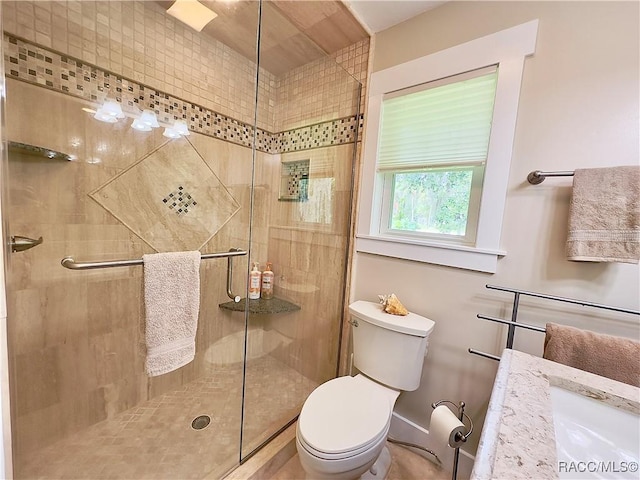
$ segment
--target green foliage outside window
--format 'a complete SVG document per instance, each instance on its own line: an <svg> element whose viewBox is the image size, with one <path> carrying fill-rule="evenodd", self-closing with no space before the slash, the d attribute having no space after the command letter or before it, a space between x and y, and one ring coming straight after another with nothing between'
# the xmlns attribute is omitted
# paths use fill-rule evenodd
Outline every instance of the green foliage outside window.
<svg viewBox="0 0 640 480"><path fill-rule="evenodd" d="M466 229L472 178L472 169L455 169L453 170L443 170L401 173L394 173L393 204L390 229L402 230L465 236Z"/></svg>

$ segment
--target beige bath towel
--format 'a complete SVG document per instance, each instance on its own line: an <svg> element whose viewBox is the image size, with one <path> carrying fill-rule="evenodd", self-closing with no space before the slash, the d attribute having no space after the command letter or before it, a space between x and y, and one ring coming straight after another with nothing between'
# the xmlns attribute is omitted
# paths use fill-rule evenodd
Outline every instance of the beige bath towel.
<svg viewBox="0 0 640 480"><path fill-rule="evenodd" d="M147 349L146 371L149 376L161 375L179 368L192 361L195 355L195 339L199 309L200 293L200 283L199 270L201 255L199 251L178 252L143 255L146 326L145 336Z"/></svg>
<svg viewBox="0 0 640 480"><path fill-rule="evenodd" d="M640 343L630 339L600 334L571 327L548 323L546 329L543 358L632 385L640 387Z"/></svg>
<svg viewBox="0 0 640 480"><path fill-rule="evenodd" d="M572 196L569 219L569 230L567 242L567 255L569 260L579 261L638 263L640 256L640 166L622 166L618 167L576 170L574 175Z"/></svg>

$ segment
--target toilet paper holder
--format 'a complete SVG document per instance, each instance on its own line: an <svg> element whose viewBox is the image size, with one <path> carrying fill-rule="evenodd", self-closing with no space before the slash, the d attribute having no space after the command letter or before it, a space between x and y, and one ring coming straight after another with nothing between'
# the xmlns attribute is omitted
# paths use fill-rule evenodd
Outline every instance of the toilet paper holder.
<svg viewBox="0 0 640 480"><path fill-rule="evenodd" d="M474 429L472 420L464 411L466 404L462 401L458 404L448 400L441 400L431 405L433 409L443 404L448 404L452 406L456 409L458 415L458 419L464 424L464 417L468 420L469 424L468 431L462 435L458 433L456 435L456 439L465 443L467 439L472 433Z"/></svg>
<svg viewBox="0 0 640 480"><path fill-rule="evenodd" d="M465 434L457 433L455 439L462 442L466 442L466 441L473 431L473 424L472 419L464 412L465 404L462 400L457 404L448 400L441 400L431 404L432 408L434 409L441 405L446 404L453 406L457 412L458 419L464 424L464 418L468 419L469 425L468 430ZM459 446L454 449L454 461L452 475L452 480L457 480L457 472L459 457Z"/></svg>

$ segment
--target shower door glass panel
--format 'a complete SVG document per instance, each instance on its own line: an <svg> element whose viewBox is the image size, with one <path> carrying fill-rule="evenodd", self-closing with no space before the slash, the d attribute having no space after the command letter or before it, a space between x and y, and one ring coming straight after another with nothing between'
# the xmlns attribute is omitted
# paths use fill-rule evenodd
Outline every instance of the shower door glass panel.
<svg viewBox="0 0 640 480"><path fill-rule="evenodd" d="M352 77L366 68L368 41L349 45L329 55L284 17L295 17L294 5L263 2L257 120L258 127L272 133L273 140L267 149L258 147L255 170L250 263L259 262L261 272L271 262L274 275L274 298L249 301L245 393L243 420L242 454L243 459L294 419L308 395L320 384L336 376L339 352L349 235L355 142L359 119L360 83ZM321 8L320 2L306 2L305 8ZM267 90L274 101L266 102Z"/></svg>
<svg viewBox="0 0 640 480"><path fill-rule="evenodd" d="M148 253L195 250L207 253L249 248L256 79L256 33L258 29L258 2L202 1L219 15L199 33L166 13L172 2L156 1L3 1L7 136L9 142L9 180L2 179L10 199L6 209L10 234L45 239L38 247L11 255L8 273L8 323L14 469L15 478L187 478L219 477L239 463L245 321L218 306L227 302L226 259L202 260L200 267L200 301L194 360L184 366L152 378L145 371L145 315L142 265L72 271L60 265L64 256L87 262L139 258ZM234 293L246 291L247 256L235 257ZM185 123L191 135L180 135L176 119ZM180 290L196 288L188 281L171 287ZM227 28L234 22L242 29Z"/></svg>

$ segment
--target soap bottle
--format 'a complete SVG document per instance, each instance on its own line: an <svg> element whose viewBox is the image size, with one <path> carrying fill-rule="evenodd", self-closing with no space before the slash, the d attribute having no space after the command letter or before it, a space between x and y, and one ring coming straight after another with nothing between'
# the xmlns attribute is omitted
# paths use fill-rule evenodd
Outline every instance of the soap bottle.
<svg viewBox="0 0 640 480"><path fill-rule="evenodd" d="M272 270L272 264L269 262L267 262L265 271L262 274L262 291L261 295L263 299L269 299L273 298L274 284L274 274Z"/></svg>
<svg viewBox="0 0 640 480"><path fill-rule="evenodd" d="M249 286L248 299L260 299L261 281L261 273L259 270L259 262L253 262L253 266L251 271L249 275Z"/></svg>

